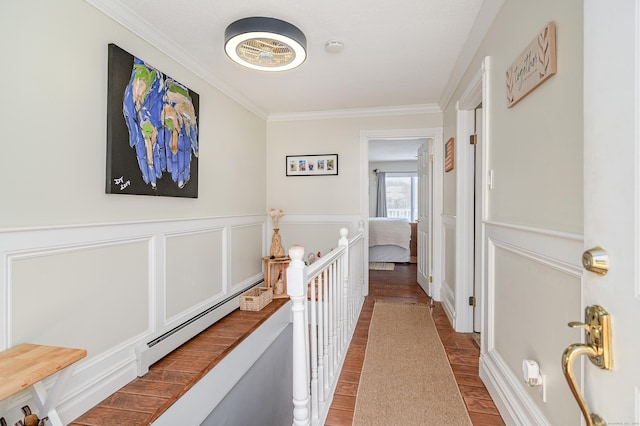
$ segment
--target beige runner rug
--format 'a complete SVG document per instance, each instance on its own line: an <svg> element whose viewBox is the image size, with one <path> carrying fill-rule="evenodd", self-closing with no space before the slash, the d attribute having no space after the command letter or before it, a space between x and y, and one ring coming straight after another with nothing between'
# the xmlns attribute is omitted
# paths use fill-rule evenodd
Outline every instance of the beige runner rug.
<svg viewBox="0 0 640 426"><path fill-rule="evenodd" d="M373 310L364 362L357 394L353 425L404 425L434 425L443 426L472 425L427 305L395 303L377 301Z"/></svg>

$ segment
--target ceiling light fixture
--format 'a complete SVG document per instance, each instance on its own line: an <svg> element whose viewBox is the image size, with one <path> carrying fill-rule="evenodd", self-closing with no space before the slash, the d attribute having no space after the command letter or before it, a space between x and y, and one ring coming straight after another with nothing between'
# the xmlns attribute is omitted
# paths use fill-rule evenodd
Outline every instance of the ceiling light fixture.
<svg viewBox="0 0 640 426"><path fill-rule="evenodd" d="M228 56L235 62L248 68L265 71L280 71L292 69L302 64L306 58L306 36L296 26L276 18L260 17L251 17L238 20L229 25L225 32L225 50Z"/></svg>

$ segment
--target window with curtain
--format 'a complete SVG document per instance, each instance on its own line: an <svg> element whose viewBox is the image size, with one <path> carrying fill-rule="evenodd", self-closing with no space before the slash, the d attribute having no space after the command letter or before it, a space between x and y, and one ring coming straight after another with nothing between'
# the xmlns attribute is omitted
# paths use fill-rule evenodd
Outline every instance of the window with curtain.
<svg viewBox="0 0 640 426"><path fill-rule="evenodd" d="M417 219L418 209L418 178L417 173L406 172L404 173L386 173L385 176L387 217L394 218L406 218L413 223Z"/></svg>

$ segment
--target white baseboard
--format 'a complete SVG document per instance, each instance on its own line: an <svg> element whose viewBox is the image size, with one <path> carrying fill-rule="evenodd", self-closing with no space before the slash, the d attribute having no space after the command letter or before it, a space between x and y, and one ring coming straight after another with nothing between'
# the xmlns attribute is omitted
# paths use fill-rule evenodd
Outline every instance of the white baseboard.
<svg viewBox="0 0 640 426"><path fill-rule="evenodd" d="M550 423L524 391L519 379L514 376L500 355L494 349L488 353L482 354L480 360L480 376L499 411L503 419L507 425L528 426L532 425L541 426L550 425Z"/></svg>

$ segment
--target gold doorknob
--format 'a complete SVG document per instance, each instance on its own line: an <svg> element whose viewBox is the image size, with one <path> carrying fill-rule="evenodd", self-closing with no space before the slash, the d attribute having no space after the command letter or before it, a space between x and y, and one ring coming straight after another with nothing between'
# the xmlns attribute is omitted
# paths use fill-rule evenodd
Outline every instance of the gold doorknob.
<svg viewBox="0 0 640 426"><path fill-rule="evenodd" d="M606 422L598 415L590 412L582 395L577 386L575 377L573 371L573 360L581 355L588 355L590 358L598 356L597 350L593 346L582 344L575 344L570 346L563 352L562 361L563 372L571 390L581 410L587 426L606 426Z"/></svg>
<svg viewBox="0 0 640 426"><path fill-rule="evenodd" d="M609 261L607 252L599 246L597 246L584 252L582 257L582 261L583 267L587 270L601 275L605 275L608 271L609 267Z"/></svg>
<svg viewBox="0 0 640 426"><path fill-rule="evenodd" d="M578 387L573 370L573 361L581 355L587 355L592 363L602 369L611 370L613 366L611 338L610 316L602 306L593 305L586 308L585 313L585 323L577 322L570 322L568 325L573 328L584 328L586 335L586 344L572 344L563 352L562 359L562 369L571 391L575 398L583 414L587 426L605 426L606 424L602 418L596 414L590 413L585 401Z"/></svg>

